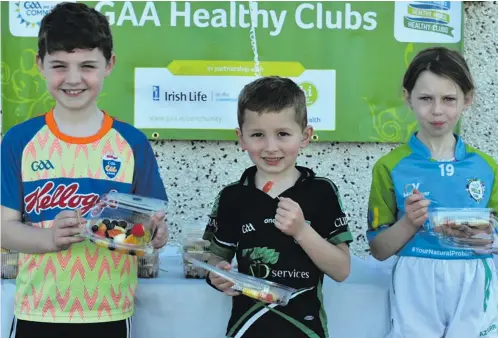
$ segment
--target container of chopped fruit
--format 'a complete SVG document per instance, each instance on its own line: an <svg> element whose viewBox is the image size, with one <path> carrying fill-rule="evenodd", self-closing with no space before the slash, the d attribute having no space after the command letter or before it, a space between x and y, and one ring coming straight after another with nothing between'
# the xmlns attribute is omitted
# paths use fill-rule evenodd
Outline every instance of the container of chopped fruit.
<svg viewBox="0 0 498 338"><path fill-rule="evenodd" d="M454 249L483 250L492 250L494 246L497 236L497 222L492 209L486 208L434 208L429 211L429 220L425 225L425 229L431 234L438 238L441 245L447 248Z"/></svg>
<svg viewBox="0 0 498 338"><path fill-rule="evenodd" d="M86 222L84 232L84 236L97 245L105 248L126 254L141 256L153 253L153 248L151 242L155 235L156 231L155 225L152 220L152 217L157 211L166 210L167 205L166 201L134 195L112 192L103 196L99 202L90 211L86 217Z"/></svg>
<svg viewBox="0 0 498 338"><path fill-rule="evenodd" d="M233 283L232 289L240 292L244 295L263 302L276 304L284 306L287 305L292 296L297 290L283 285L237 272L229 270L223 270L206 263L193 258L187 258L191 263L212 273L216 273L223 278L228 280Z"/></svg>

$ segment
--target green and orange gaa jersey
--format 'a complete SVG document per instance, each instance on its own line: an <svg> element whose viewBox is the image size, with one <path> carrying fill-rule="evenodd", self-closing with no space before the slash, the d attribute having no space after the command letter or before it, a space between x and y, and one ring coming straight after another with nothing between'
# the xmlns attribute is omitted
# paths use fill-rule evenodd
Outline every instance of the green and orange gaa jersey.
<svg viewBox="0 0 498 338"><path fill-rule="evenodd" d="M52 111L31 119L11 128L5 136L1 146L1 206L20 211L24 223L41 228L51 228L57 214L64 210L81 209L83 215L87 214L100 196L111 191L134 194L167 200L165 189L160 176L155 156L145 135L132 126L114 119L105 113L101 130L92 137L75 138L62 134L57 128ZM70 246L68 250L42 254L20 254L19 271L16 282L15 315L18 319L41 322L76 323L105 322L125 319L132 315L134 307L134 295L137 284L137 261L135 257L100 248L88 240Z"/></svg>

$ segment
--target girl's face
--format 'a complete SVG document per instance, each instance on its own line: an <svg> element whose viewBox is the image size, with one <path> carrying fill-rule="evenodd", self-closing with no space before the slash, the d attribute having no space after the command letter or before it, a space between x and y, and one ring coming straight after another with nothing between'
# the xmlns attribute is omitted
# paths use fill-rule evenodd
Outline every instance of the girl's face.
<svg viewBox="0 0 498 338"><path fill-rule="evenodd" d="M411 93L408 93L406 89L404 91L404 96L407 103L414 113L419 123L420 131L431 137L439 137L447 134L452 133L461 116L463 111L472 103L472 93L464 94L459 86L452 80L435 74L430 71L424 71L419 76Z"/></svg>

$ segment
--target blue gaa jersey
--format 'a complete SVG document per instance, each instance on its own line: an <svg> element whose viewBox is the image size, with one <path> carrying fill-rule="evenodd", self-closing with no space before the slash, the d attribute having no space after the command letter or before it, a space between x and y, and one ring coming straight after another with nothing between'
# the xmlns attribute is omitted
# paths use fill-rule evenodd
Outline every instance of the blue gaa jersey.
<svg viewBox="0 0 498 338"><path fill-rule="evenodd" d="M498 203L498 186L495 179L497 172L497 164L493 158L474 148L465 144L459 136L455 135L457 140L454 159L447 161L437 161L431 158L430 150L413 134L408 143L400 146L378 160L373 169L372 182L369 200L369 224L368 237L371 241L376 235L403 217L404 213L404 200L416 189L426 197L432 201L430 207L469 208L492 208L497 211ZM430 235L421 228L397 254L399 256L407 256L440 259L472 259L490 257L492 255L478 254L469 250L461 250L449 249L441 246L437 239Z"/></svg>

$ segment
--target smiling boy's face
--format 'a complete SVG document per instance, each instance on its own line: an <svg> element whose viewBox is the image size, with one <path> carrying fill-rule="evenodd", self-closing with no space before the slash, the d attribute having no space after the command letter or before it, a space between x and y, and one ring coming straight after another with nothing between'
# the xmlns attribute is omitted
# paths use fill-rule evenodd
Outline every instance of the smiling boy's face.
<svg viewBox="0 0 498 338"><path fill-rule="evenodd" d="M244 121L241 130L237 130L242 149L247 151L252 162L257 166L258 170L271 175L280 175L294 169L297 157L301 148L306 147L309 143L313 129L309 126L304 129L296 122L296 113L294 107L289 107L277 112L266 112L262 114L252 111L246 110L244 116Z"/></svg>
<svg viewBox="0 0 498 338"><path fill-rule="evenodd" d="M59 106L71 111L75 111L82 110L95 103L102 89L104 79L111 73L115 63L115 56L113 55L109 61L106 60L100 49L97 48L89 50L78 49L71 53L64 51L58 51L44 56L43 61L38 55L37 62L40 71L45 78L48 90L54 98Z"/></svg>

